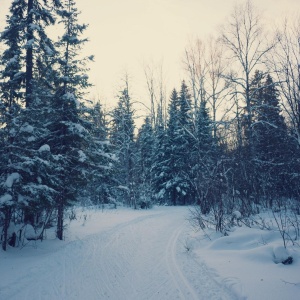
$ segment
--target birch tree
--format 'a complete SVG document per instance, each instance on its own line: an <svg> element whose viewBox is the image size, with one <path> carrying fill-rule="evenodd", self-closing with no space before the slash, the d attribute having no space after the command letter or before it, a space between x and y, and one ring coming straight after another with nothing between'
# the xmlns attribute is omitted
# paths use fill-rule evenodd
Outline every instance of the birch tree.
<svg viewBox="0 0 300 300"><path fill-rule="evenodd" d="M224 77L236 86L236 92L243 103L245 120L247 125L246 138L247 142L251 145L252 112L251 101L252 97L251 88L251 78L254 74L255 70L259 68L263 70L266 59L266 55L272 46L266 45L263 28L261 20L262 18L250 0L245 3L246 4L236 5L228 21L224 25L221 30L221 35L220 40L223 44L227 53L228 63L230 63L233 67L231 71L224 75Z"/></svg>
<svg viewBox="0 0 300 300"><path fill-rule="evenodd" d="M300 23L299 18L294 20L288 20L286 19L281 28L277 28L275 39L275 46L273 50L270 54L270 69L274 70L279 85L282 102L289 124L292 127L293 135L300 147Z"/></svg>

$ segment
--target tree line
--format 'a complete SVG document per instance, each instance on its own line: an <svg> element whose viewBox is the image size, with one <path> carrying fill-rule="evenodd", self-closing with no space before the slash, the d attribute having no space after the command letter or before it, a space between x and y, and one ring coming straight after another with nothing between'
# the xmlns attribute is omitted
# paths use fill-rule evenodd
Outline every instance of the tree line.
<svg viewBox="0 0 300 300"><path fill-rule="evenodd" d="M78 12L74 0L17 0L12 2L0 40L4 47L0 59L0 217L2 248L6 250L7 245L15 246L22 236L25 226L31 225L37 234L32 239L43 239L45 229L55 225L57 237L62 240L67 208L83 202L94 204L120 203L136 208L147 208L154 204L167 205L197 205L203 214L213 213L220 224L222 215L237 209L244 215L255 213L261 207L281 206L291 202L300 211L300 68L300 26L287 21L277 29L270 41L266 38L259 14L250 1L235 7L228 23L223 26L218 37L203 41L198 39L188 44L183 58L186 71L186 79L166 97L162 75L157 79L149 67L144 69L150 101L150 112L135 135L135 114L128 78L119 94L117 106L106 114L100 103L88 102L86 91L90 87L87 64L93 57L81 57L81 49L88 40L82 37L87 25L78 23ZM61 23L62 35L54 42L47 34L47 28Z"/></svg>

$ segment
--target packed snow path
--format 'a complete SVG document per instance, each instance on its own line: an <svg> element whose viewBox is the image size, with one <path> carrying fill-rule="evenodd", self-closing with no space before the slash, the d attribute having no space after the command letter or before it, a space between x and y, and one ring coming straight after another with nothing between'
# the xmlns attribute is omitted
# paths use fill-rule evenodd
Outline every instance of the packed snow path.
<svg viewBox="0 0 300 300"><path fill-rule="evenodd" d="M113 226L108 229L71 242L56 251L45 256L38 256L37 261L20 266L20 272L15 272L15 278L0 283L0 299L21 299L25 300L46 299L65 299L74 300L78 299L95 300L103 299L122 300L128 299L135 300L150 299L154 300L167 299L173 300L180 299L194 300L199 299L236 299L235 295L223 285L216 281L212 272L202 263L194 259L192 253L187 252L185 245L186 230L190 230L187 220L187 208L167 207L153 210L141 215L137 212L132 219Z"/></svg>

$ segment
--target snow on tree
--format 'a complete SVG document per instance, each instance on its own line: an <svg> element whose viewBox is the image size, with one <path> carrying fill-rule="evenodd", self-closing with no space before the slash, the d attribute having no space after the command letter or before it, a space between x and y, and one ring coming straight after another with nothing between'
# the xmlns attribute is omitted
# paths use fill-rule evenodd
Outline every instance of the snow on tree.
<svg viewBox="0 0 300 300"><path fill-rule="evenodd" d="M17 221L34 223L38 220L34 218L40 211L36 201L43 194L41 201L49 201L53 193L52 189L47 186L43 180L49 170L45 171L48 167L48 162L42 159L38 151L40 140L45 131L36 117L38 114L41 118L43 113L36 113L40 109L33 103L41 103L47 91L42 94L38 86L38 57L43 57L44 62L54 53L49 53L49 49L53 49L53 44L46 34L45 28L54 23L53 11L60 6L60 1L54 0L52 4L40 1L30 1L19 0L12 2L7 20L7 25L1 36L1 41L6 47L1 58L1 64L4 70L1 74L1 139L2 165L0 177L2 179L0 183L2 194L8 188L12 198L8 205L2 205L0 209L4 211L4 237L2 246L5 251L8 240L7 231L13 214L18 210L24 211L24 217ZM19 180L14 182L13 186L9 187L2 183L13 173L20 173ZM55 8L52 12L49 7Z"/></svg>
<svg viewBox="0 0 300 300"><path fill-rule="evenodd" d="M154 158L156 154L154 146L155 146L154 132L151 125L151 121L149 117L146 118L138 133L136 144L137 144L137 161L136 165L137 183L139 187L139 201L141 206L144 207L150 206L154 202L153 179L153 170Z"/></svg>
<svg viewBox="0 0 300 300"><path fill-rule="evenodd" d="M126 78L126 86L120 93L118 97L119 99L117 106L112 112L112 124L110 132L110 139L115 151L118 161L116 164L116 181L118 186L126 187L126 189L120 189L116 192L118 197L124 198L126 204L136 208L137 203L134 177L135 159L134 125L132 104L130 94L129 96L128 81Z"/></svg>

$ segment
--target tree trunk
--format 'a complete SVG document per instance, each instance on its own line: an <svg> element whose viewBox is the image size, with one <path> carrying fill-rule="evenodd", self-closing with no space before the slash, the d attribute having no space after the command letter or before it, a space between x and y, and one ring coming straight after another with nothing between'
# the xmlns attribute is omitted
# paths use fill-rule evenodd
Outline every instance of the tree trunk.
<svg viewBox="0 0 300 300"><path fill-rule="evenodd" d="M61 240L63 240L63 222L64 208L63 199L61 198L60 197L59 201L57 213L57 238Z"/></svg>
<svg viewBox="0 0 300 300"><path fill-rule="evenodd" d="M4 212L5 218L4 218L3 235L2 248L5 252L7 248L8 238L8 230L10 222L11 212L10 208L6 208Z"/></svg>
<svg viewBox="0 0 300 300"><path fill-rule="evenodd" d="M32 89L33 69L33 40L34 38L32 26L33 22L33 0L28 0L27 19L27 38L26 59L26 107L29 107L31 102L32 102Z"/></svg>

